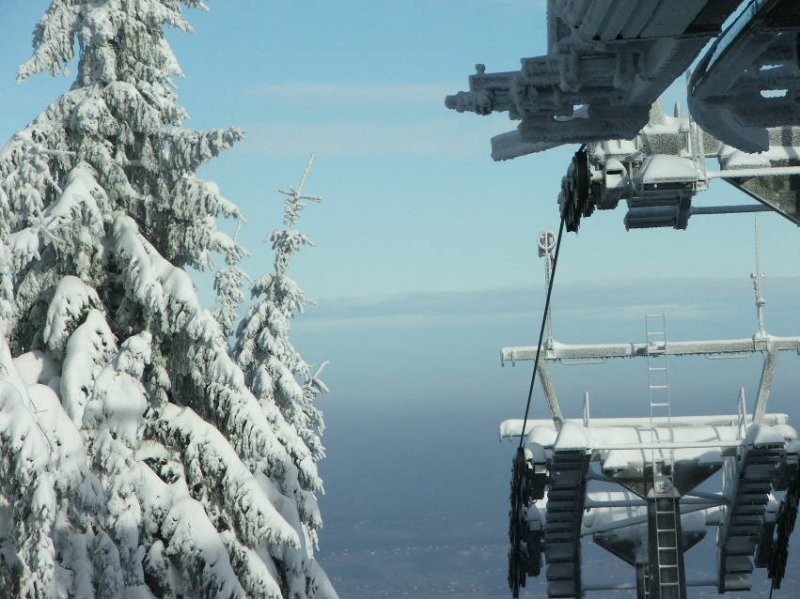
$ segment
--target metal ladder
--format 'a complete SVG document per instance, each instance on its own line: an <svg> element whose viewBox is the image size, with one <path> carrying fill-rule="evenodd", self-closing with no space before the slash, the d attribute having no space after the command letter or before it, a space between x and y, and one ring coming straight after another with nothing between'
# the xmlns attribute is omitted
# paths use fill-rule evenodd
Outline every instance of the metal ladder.
<svg viewBox="0 0 800 599"><path fill-rule="evenodd" d="M679 518L680 514L679 499L674 492L673 488L669 485L664 491L664 496L659 496L658 489L651 508L655 512L653 520L655 524L655 556L655 567L651 569L653 579L649 595L654 599L680 599L685 596L685 588L682 588L682 567L683 563L679 538L681 534Z"/></svg>
<svg viewBox="0 0 800 599"><path fill-rule="evenodd" d="M673 441L671 423L671 404L667 353L666 318L663 314L646 314L647 359L648 373L648 396L650 415L650 424L653 446L650 457L652 468L652 499L649 503L651 529L650 580L645 594L648 599L679 599L686 596L683 584L680 515L680 498L673 485L673 449L660 449L655 446L661 441L656 431L656 418L664 418L670 437L664 440L669 443Z"/></svg>
<svg viewBox="0 0 800 599"><path fill-rule="evenodd" d="M654 445L660 441L656 433L656 419L666 417L667 429L671 433L671 404L667 355L666 322L665 314L646 314L647 367L648 371L648 393L651 441ZM657 464L662 463L665 471L671 472L672 462L672 449L666 453L660 449L652 448L651 453L651 463L653 467L654 482L659 471Z"/></svg>
<svg viewBox="0 0 800 599"><path fill-rule="evenodd" d="M656 442L655 435L654 418L666 416L668 424L671 419L671 406L669 384L669 375L667 357L666 318L664 314L646 314L647 355L648 379L648 393L650 412L650 423L653 428L654 443Z"/></svg>

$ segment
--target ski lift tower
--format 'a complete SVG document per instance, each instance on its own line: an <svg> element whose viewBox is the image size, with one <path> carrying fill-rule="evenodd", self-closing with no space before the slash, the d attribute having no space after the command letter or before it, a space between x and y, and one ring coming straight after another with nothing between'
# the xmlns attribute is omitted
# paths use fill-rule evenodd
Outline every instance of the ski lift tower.
<svg viewBox="0 0 800 599"><path fill-rule="evenodd" d="M720 593L749 590L753 568L765 568L774 584L780 585L800 492L800 441L786 414L766 411L778 352L800 353L800 336L778 338L764 329L764 306L758 260L753 276L758 328L751 338L687 341L668 341L664 314L647 315L644 342L593 344L564 344L549 335L541 350L543 374L552 362L593 362L624 358L642 358L647 363L648 383L642 417L592 418L588 392L584 398L582 418L565 420L549 374L540 379L551 419L507 420L500 425L501 439L518 440L524 428L525 467L515 466L512 487L524 489L519 521L512 514L511 535L522 535L521 552L510 552L510 581L515 597L528 576L539 576L543 556L548 597L581 597L592 591L636 589L638 599L683 599L689 586L712 586ZM760 352L765 358L754 408L748 413L743 388L739 390L735 414L685 417L673 413L669 385L669 361L683 356L744 357ZM581 540L587 537L635 569L634 581L616 583L584 581L581 574ZM708 527L716 527L717 573L702 581L686 578L683 554L705 537ZM500 353L503 364L534 360L537 347L507 347ZM546 276L550 277L550 234L539 235L540 254L545 258ZM711 494L697 488L722 469L722 489ZM613 486L614 490L593 491L594 482Z"/></svg>
<svg viewBox="0 0 800 599"><path fill-rule="evenodd" d="M714 585L720 593L748 589L753 568L767 568L774 585L780 583L800 492L798 478L800 444L787 416L766 411L778 352L800 353L800 337L775 337L764 329L759 267L754 274L758 327L752 338L699 341L668 341L664 315L647 315L644 342L568 345L555 340L548 322L536 347L504 348L503 362L533 360L552 419L505 421L500 436L520 440L512 477L509 581L515 597L528 576L538 576L544 555L549 597L580 597L592 590L610 590L581 580L580 539L588 537L635 568L635 582L614 588L635 588L639 598L683 598L691 585ZM625 0L547 0L547 54L523 59L518 70L490 72L478 63L467 90L446 97L447 108L482 115L503 112L520 125L491 139L494 160L513 159L565 144L581 144L563 178L558 200L563 230L577 232L583 218L626 204L625 229L664 227L685 229L694 215L773 211L800 226L800 64L797 53L800 18L796 0ZM644 358L648 374L647 404L640 418L611 419L591 417L588 394L581 419L564 419L547 364L554 362L620 359ZM736 414L690 417L673 414L669 380L669 361L681 356L734 357L758 353L765 357L753 412L747 412L744 391L739 392ZM707 526L717 526L718 571L711 580L686 580L682 554L705 535ZM755 201L744 205L702 206L694 200L718 178ZM694 65L686 83L688 116L677 108L667 117L657 100L664 90ZM539 238L549 283L555 267L552 233ZM717 494L698 491L698 486L721 469L723 487ZM617 486L615 491L592 491L597 481Z"/></svg>

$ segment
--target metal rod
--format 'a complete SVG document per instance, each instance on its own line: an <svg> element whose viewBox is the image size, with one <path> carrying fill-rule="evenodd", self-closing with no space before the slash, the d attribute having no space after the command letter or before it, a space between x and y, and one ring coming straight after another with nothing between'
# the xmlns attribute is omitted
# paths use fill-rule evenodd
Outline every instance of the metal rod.
<svg viewBox="0 0 800 599"><path fill-rule="evenodd" d="M755 423L760 423L763 419L767 406L775 372L776 353L771 351L766 353L764 360L754 411L753 419Z"/></svg>
<svg viewBox="0 0 800 599"><path fill-rule="evenodd" d="M589 498L585 502L585 508L614 508L637 507L647 507L647 502L642 499L599 500L593 500ZM683 505L715 507L729 503L727 499L721 496L714 498L694 498L690 497L682 498L680 502Z"/></svg>
<svg viewBox="0 0 800 599"><path fill-rule="evenodd" d="M710 493L699 491L690 491L685 493L684 497L691 497L707 499L711 501L716 501L721 502L720 505L729 503L729 499L728 499L723 496L718 494Z"/></svg>
<svg viewBox="0 0 800 599"><path fill-rule="evenodd" d="M604 583L583 583L582 590L587 592L604 591L631 590L638 588L635 583L625 582L623 583L612 584ZM705 580L699 579L697 580L689 580L685 583L687 587L714 587L718 586L718 581L709 579Z"/></svg>
<svg viewBox="0 0 800 599"><path fill-rule="evenodd" d="M580 536L585 537L591 535L604 533L646 523L648 519L646 515L641 516L636 516L612 523L602 527L594 528L586 528L581 531ZM708 510L718 510L719 506L714 506L694 505L686 509L681 509L681 516L692 513Z"/></svg>
<svg viewBox="0 0 800 599"><path fill-rule="evenodd" d="M549 410L554 422L556 429L559 430L563 421L563 416L555 389L544 361L541 361L538 366L538 370L539 378Z"/></svg>
<svg viewBox="0 0 800 599"><path fill-rule="evenodd" d="M700 207L692 206L690 210L691 215L703 215L726 214L763 212L772 211L774 209L763 204L755 204L753 205L728 205L718 206Z"/></svg>
<svg viewBox="0 0 800 599"><path fill-rule="evenodd" d="M597 451L624 450L669 449L708 448L718 448L737 447L743 444L740 440L735 440L727 441L720 440L716 441L702 441L688 442L638 443L620 444L598 445L593 446L589 449Z"/></svg>
<svg viewBox="0 0 800 599"><path fill-rule="evenodd" d="M601 583L584 583L582 585L582 590L587 592L602 591L629 590L637 588L635 583L628 582L615 584Z"/></svg>
<svg viewBox="0 0 800 599"><path fill-rule="evenodd" d="M766 303L761 290L761 282L765 275L761 270L760 259L760 229L758 215L754 215L755 271L750 275L753 281L757 314L757 323L758 327L756 335L762 337L767 335L764 323L764 309Z"/></svg>
<svg viewBox="0 0 800 599"><path fill-rule="evenodd" d="M783 167L762 167L738 169L727 169L719 171L708 171L707 178L740 178L763 177L769 177L791 175L800 175L800 166L787 166Z"/></svg>

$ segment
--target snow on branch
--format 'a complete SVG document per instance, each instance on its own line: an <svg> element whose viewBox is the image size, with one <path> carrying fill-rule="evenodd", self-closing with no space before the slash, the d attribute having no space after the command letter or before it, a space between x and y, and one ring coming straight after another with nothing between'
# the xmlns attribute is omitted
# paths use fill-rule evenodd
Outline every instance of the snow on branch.
<svg viewBox="0 0 800 599"><path fill-rule="evenodd" d="M142 303L148 317L168 336L177 336L186 344L186 358L172 375L187 377L192 389L184 401L212 417L249 468L265 468L267 472L283 481L291 478L290 467L293 461L300 469L299 475L306 484L321 487L316 467L303 442L274 405L261 405L245 386L243 372L228 354L226 342L215 319L208 311L201 308L192 284L184 271L171 265L140 235L134 221L121 214L114 222L115 246L123 270L125 290Z"/></svg>
<svg viewBox="0 0 800 599"><path fill-rule="evenodd" d="M167 262L159 257L150 258L156 251L140 237L136 225L130 217L120 214L115 220L113 226L113 233L118 259L124 267L124 272L126 276L125 287L128 293L150 313L159 314L163 313L165 309L165 295L154 262Z"/></svg>
<svg viewBox="0 0 800 599"><path fill-rule="evenodd" d="M89 310L84 321L69 337L63 362L60 386L62 402L66 411L75 424L80 426L83 421L85 408L99 374L107 365L116 349L116 341L106 321L104 313L97 310Z"/></svg>
<svg viewBox="0 0 800 599"><path fill-rule="evenodd" d="M57 574L62 570L56 562L56 550L62 539L57 532L56 525L73 526L75 518L84 510L98 505L91 486L85 483L90 476L80 434L63 411L56 395L51 388L40 384L26 385L13 360L4 339L0 336L0 444L3 448L4 459L0 461L0 502L9 508L5 516L16 562L6 566L18 570L14 592L19 597L53 597Z"/></svg>
<svg viewBox="0 0 800 599"><path fill-rule="evenodd" d="M80 7L71 2L62 0L52 2L49 8L37 25L34 31L34 45L35 49L33 57L19 68L18 81L22 81L33 74L45 72L55 75L66 73L68 63L73 57L73 39L79 26Z"/></svg>
<svg viewBox="0 0 800 599"><path fill-rule="evenodd" d="M205 163L244 138L244 131L236 128L211 130L206 132L183 128L179 129L169 129L165 134L165 141L167 152L173 168L180 171L193 172ZM238 208L231 204L226 209L231 212L238 212Z"/></svg>
<svg viewBox="0 0 800 599"><path fill-rule="evenodd" d="M264 283L263 293L278 298L279 310L259 315L271 328L255 332L253 352L273 352L286 362L260 371L265 394L254 395L242 367L231 357L228 343L246 274L237 267L245 253L232 236L217 229L217 218L245 219L214 183L198 178L196 169L244 137L239 128L200 132L180 127L188 113L178 104L173 78L183 75L163 31L167 26L190 32L184 8L206 9L201 0L49 0L49 8L35 29L33 57L19 69L19 80L40 72L65 73L77 57L77 75L71 87L0 149L0 468L0 529L6 537L0 550L0 590L22 597L293 597L337 597L312 557L321 520L315 494L323 490L316 463L321 453L308 428L320 424L304 404L322 387L303 386L309 369L284 337L291 319L308 302L280 265L277 278ZM288 190L284 216L289 230L276 232L272 241L283 265L310 239L292 229L306 202L320 199L302 194L311 161L297 188ZM222 254L226 264L214 280L219 304L216 314L203 309L185 267L211 268L214 254ZM282 410L280 404L300 404L300 411ZM280 387L276 393L265 393L272 381Z"/></svg>
<svg viewBox="0 0 800 599"><path fill-rule="evenodd" d="M170 578L179 577L187 589L186 596L207 597L224 597L234 599L245 599L247 595L232 567L224 542L200 503L192 498L184 482L180 479L171 484L165 483L148 468L141 468L142 476L141 486L148 491L144 493L143 504L148 517L156 526L150 532L164 541L151 544L144 566L153 574L161 575L167 585Z"/></svg>
<svg viewBox="0 0 800 599"><path fill-rule="evenodd" d="M218 499L225 513L226 518L236 531L239 538L250 548L255 548L264 542L280 546L299 547L299 539L296 531L286 522L261 489L249 470L239 458L233 448L217 429L207 423L189 408L181 408L170 404L164 407L156 421L151 424L151 432L154 438L182 454L188 485L200 495ZM203 488L202 494L197 490Z"/></svg>
<svg viewBox="0 0 800 599"><path fill-rule="evenodd" d="M254 599L284 599L278 581L280 577L277 568L269 555L264 555L241 543L232 531L226 531L220 534L230 557L231 564L237 575L249 598Z"/></svg>
<svg viewBox="0 0 800 599"><path fill-rule="evenodd" d="M43 334L45 345L58 356L62 355L69 336L83 319L90 309L99 309L102 304L96 291L78 278L73 276L65 276L59 282L48 308Z"/></svg>

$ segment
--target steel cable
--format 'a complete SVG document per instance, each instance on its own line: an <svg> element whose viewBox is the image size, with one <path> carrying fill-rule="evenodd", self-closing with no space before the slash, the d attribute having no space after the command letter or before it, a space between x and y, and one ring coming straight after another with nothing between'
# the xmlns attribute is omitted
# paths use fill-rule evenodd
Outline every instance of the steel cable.
<svg viewBox="0 0 800 599"><path fill-rule="evenodd" d="M541 347L543 342L551 298L556 272L561 244L562 237L565 226L566 214L566 210L562 211L552 266L552 270L547 290L545 304L541 322L537 348L535 356L533 368L526 405L521 434L520 435L519 448L523 448L527 422L530 413L530 409L532 398L540 357Z"/></svg>

